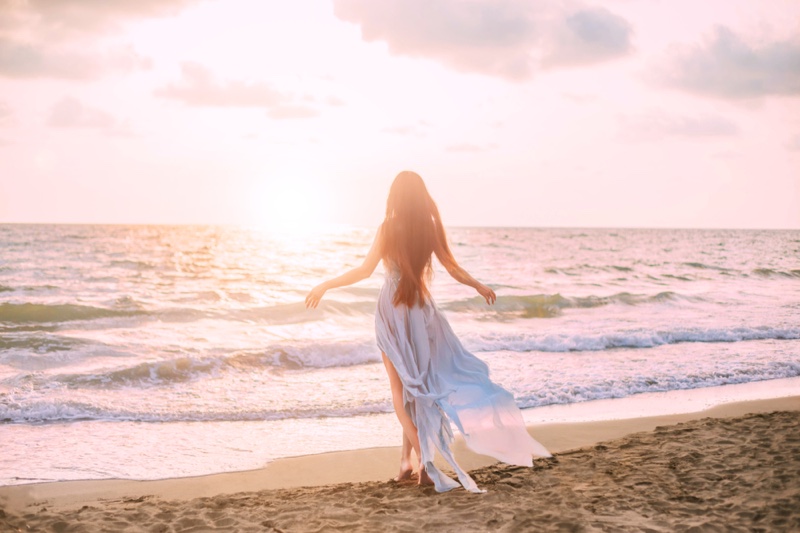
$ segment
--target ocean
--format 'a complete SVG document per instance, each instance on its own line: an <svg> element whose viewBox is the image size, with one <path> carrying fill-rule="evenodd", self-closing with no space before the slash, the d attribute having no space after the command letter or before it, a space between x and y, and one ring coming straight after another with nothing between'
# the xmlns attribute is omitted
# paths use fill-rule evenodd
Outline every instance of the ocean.
<svg viewBox="0 0 800 533"><path fill-rule="evenodd" d="M313 233L280 233L257 228L213 226L38 225L0 224L0 484L73 479L133 478L149 479L258 468L276 458L343 449L400 444L400 429L392 414L388 382L374 338L374 308L383 277L381 266L368 281L329 292L317 310L306 310L302 302L309 288L360 263L372 241L375 229L339 227ZM644 394L800 377L800 231L654 229L450 228L449 237L455 257L471 274L497 291L497 305L489 306L470 288L457 284L437 265L431 292L465 346L489 364L493 378L512 392L523 410Z"/></svg>

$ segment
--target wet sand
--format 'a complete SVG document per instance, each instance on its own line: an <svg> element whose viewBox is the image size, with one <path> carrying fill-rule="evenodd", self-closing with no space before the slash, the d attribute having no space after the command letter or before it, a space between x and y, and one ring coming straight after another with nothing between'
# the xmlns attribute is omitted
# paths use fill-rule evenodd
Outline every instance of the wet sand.
<svg viewBox="0 0 800 533"><path fill-rule="evenodd" d="M117 480L55 483L0 487L0 529L14 531L462 531L798 531L800 522L800 397L729 404L702 413L576 424L556 424L534 428L535 436L557 454L551 460L537 460L533 469L486 464L488 459L472 455L461 460L487 494L473 494L458 490L443 494L411 484L366 480L391 478L399 452L393 448L353 451L275 461L263 470L181 479L141 482Z"/></svg>

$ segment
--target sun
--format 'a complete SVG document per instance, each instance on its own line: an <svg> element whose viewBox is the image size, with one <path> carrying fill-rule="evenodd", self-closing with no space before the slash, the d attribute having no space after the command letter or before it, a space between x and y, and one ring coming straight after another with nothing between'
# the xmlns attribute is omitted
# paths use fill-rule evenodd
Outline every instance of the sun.
<svg viewBox="0 0 800 533"><path fill-rule="evenodd" d="M255 185L249 193L248 202L250 206L248 217L252 224L267 230L282 233L309 233L321 229L326 222L328 211L323 191L313 180L298 178L288 178L280 180L263 181Z"/></svg>

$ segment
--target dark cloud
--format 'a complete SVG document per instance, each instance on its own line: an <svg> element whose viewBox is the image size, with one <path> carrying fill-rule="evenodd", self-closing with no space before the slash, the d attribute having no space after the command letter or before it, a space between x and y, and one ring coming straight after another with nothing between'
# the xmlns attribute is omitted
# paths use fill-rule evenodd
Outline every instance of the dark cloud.
<svg viewBox="0 0 800 533"><path fill-rule="evenodd" d="M776 41L753 45L749 44L729 29L721 26L716 29L713 36L700 46L679 51L675 60L657 75L661 82L687 91L710 96L733 99L751 98L773 95L800 96L800 39Z"/></svg>
<svg viewBox="0 0 800 533"><path fill-rule="evenodd" d="M637 116L620 116L620 125L622 137L627 140L634 141L650 141L659 140L670 137L705 138L731 136L737 135L739 131L738 126L726 118L716 115L705 115L694 117L666 114L659 111Z"/></svg>
<svg viewBox="0 0 800 533"><path fill-rule="evenodd" d="M71 97L65 97L52 106L47 121L48 125L57 128L84 128L110 130L114 129L117 125L117 120L110 114L104 111L84 105L83 103L76 99Z"/></svg>
<svg viewBox="0 0 800 533"><path fill-rule="evenodd" d="M604 8L598 7L584 9L566 16L561 26L556 30L550 49L543 59L543 65L549 67L592 64L622 57L630 53L633 48L631 43L632 27L628 21Z"/></svg>
<svg viewBox="0 0 800 533"><path fill-rule="evenodd" d="M43 77L78 80L96 78L110 71L120 71L125 72L137 69L146 69L150 67L150 60L138 55L131 47L126 47L102 54L85 53L46 45L20 43L0 37L0 76L15 78L36 78Z"/></svg>
<svg viewBox="0 0 800 533"><path fill-rule="evenodd" d="M630 41L631 29L627 21L603 8L570 11L555 3L549 4L520 0L334 0L334 13L339 19L357 24L361 27L362 37L366 42L385 41L393 54L434 59L459 71L480 73L516 80L529 78L544 59L548 67L566 66L601 62L627 54L631 50Z"/></svg>

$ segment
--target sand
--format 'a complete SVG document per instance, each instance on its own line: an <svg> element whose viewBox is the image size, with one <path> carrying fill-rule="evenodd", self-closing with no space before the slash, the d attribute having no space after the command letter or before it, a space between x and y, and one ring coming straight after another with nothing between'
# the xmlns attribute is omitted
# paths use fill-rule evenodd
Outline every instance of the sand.
<svg viewBox="0 0 800 533"><path fill-rule="evenodd" d="M489 460L475 455L462 460L487 493L477 495L458 490L443 494L414 485L361 479L389 479L399 454L396 449L362 450L276 461L263 470L184 479L143 482L111 480L0 487L0 531L30 531L542 531L800 531L800 397L725 405L702 413L578 424L557 424L535 428L534 434L557 454L551 460L537 460L533 469L497 465L481 466ZM346 479L350 482L318 486L297 486L330 483Z"/></svg>

